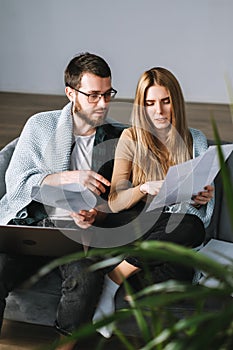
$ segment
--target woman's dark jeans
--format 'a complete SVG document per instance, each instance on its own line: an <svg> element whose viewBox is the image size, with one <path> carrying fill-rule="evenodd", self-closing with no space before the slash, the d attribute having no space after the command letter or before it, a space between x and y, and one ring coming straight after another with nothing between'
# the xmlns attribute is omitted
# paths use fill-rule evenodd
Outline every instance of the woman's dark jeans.
<svg viewBox="0 0 233 350"><path fill-rule="evenodd" d="M60 266L61 279L62 283L61 288L61 297L57 312L56 328L63 334L69 334L78 327L82 323L91 321L102 290L104 275L103 271L95 272L90 272L86 269L94 262L85 257L84 259ZM0 254L0 327L2 324L3 316L6 303L5 300L9 292L18 287L44 265L52 260L51 258L43 257L14 255Z"/></svg>
<svg viewBox="0 0 233 350"><path fill-rule="evenodd" d="M150 230L142 239L144 241L161 241L170 242L191 248L197 248L202 244L205 238L205 229L203 223L196 215L173 213L161 213L160 217ZM146 268L150 273L153 283L157 283L171 279L191 282L194 274L194 269L184 262L184 264L171 262L161 261L157 259L155 253L155 259L145 262L140 257L132 256L128 256L125 260L131 264L144 270ZM148 284L145 280L145 274L142 272L135 275L129 278L129 282L133 283L135 288L136 284L140 291L142 284Z"/></svg>

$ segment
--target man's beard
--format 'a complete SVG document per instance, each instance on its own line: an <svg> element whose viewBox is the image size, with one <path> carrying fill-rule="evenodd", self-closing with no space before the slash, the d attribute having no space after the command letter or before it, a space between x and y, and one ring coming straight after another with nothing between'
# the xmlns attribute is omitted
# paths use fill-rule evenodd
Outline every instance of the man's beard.
<svg viewBox="0 0 233 350"><path fill-rule="evenodd" d="M103 125L106 119L108 110L105 108L106 109L100 108L98 108L97 111L101 111L104 113L96 118L92 118L92 114L96 112L96 110L93 111L88 113L89 112L81 112L77 109L79 108L74 107L74 109L73 113L92 127L96 127L102 125Z"/></svg>

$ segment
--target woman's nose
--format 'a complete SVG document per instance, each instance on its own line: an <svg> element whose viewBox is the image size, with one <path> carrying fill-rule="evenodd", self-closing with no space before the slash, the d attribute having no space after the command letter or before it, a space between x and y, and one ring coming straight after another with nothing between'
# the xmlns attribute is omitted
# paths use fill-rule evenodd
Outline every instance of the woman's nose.
<svg viewBox="0 0 233 350"><path fill-rule="evenodd" d="M157 101L155 106L156 110L157 115L158 114L161 114L162 110L161 108L161 104L160 101Z"/></svg>

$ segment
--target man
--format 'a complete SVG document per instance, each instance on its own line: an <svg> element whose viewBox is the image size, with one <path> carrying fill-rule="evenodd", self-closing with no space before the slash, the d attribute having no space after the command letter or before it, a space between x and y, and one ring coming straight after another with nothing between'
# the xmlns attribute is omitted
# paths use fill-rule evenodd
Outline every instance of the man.
<svg viewBox="0 0 233 350"><path fill-rule="evenodd" d="M98 215L96 208L81 211L76 213L35 204L31 199L32 186L45 184L54 186L77 183L86 187L98 196L105 196L110 185L112 165L114 154L114 147L104 146L105 141L112 140L112 146L116 143L123 128L109 124L104 124L107 114L109 103L116 93L111 84L111 72L109 66L101 57L88 53L84 53L73 58L69 63L65 71L65 92L70 102L61 110L39 113L29 118L21 134L6 174L6 194L1 200L0 224L10 224L30 223L41 225L46 221L46 225L52 225L56 222L72 221L80 227L86 229L97 219ZM82 323L91 320L102 289L103 273L87 273L84 269L92 263L87 259L60 266L62 281L62 296L57 311L56 328L63 334L68 335ZM0 316L2 321L5 304L5 299L10 291L32 274L48 260L42 257L11 256L0 254ZM110 161L110 166L104 165L100 168L103 158ZM72 343L63 348L72 350ZM104 147L96 147L96 152L94 146L100 144Z"/></svg>

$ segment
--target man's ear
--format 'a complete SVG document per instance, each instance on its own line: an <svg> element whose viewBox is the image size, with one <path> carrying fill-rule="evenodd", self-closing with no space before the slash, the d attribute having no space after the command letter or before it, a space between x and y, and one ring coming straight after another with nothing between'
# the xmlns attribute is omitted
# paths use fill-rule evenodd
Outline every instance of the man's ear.
<svg viewBox="0 0 233 350"><path fill-rule="evenodd" d="M75 91L71 88L67 86L66 88L65 86L65 93L67 97L70 101L70 102L74 102L75 98Z"/></svg>

